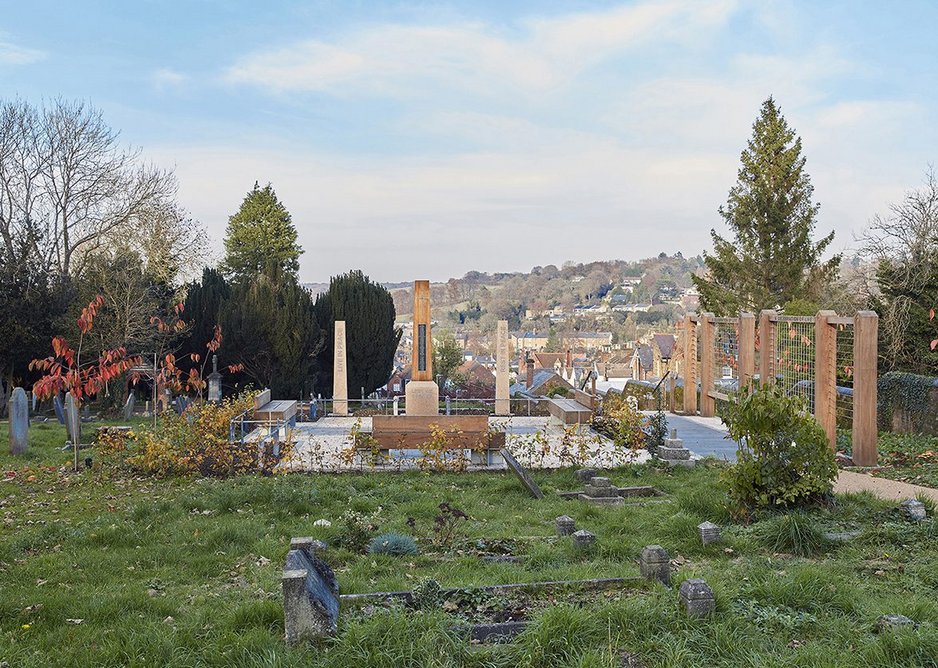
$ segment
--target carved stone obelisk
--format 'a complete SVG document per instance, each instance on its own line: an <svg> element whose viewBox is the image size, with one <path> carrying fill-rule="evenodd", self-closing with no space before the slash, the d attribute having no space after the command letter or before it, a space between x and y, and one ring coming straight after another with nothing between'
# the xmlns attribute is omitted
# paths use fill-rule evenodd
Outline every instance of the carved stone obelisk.
<svg viewBox="0 0 938 668"><path fill-rule="evenodd" d="M504 416L510 415L509 376L509 348L508 325L507 320L499 320L497 324L496 341L496 380L495 403L495 415Z"/></svg>
<svg viewBox="0 0 938 668"><path fill-rule="evenodd" d="M411 381L405 386L405 411L407 415L430 416L439 414L439 388L433 380L430 293L430 283L426 280L418 280L414 284L413 352Z"/></svg>
<svg viewBox="0 0 938 668"><path fill-rule="evenodd" d="M334 372L333 395L333 415L348 416L347 363L346 338L345 321L335 321L334 338Z"/></svg>

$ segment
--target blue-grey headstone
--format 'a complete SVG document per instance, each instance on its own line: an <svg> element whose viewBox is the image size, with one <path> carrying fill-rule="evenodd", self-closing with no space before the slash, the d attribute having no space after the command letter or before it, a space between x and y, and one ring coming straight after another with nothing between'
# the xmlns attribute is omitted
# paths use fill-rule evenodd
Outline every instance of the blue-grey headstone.
<svg viewBox="0 0 938 668"><path fill-rule="evenodd" d="M123 409L123 418L128 421L133 415L135 400L135 395L133 391L130 391L129 393Z"/></svg>
<svg viewBox="0 0 938 668"><path fill-rule="evenodd" d="M334 634L337 629L339 609L339 586L332 569L316 555L317 544L307 540L305 545L292 544L286 558L282 582L283 586L286 640L291 646L300 642Z"/></svg>
<svg viewBox="0 0 938 668"><path fill-rule="evenodd" d="M57 418L60 424L66 425L65 413L63 404L62 400L57 393L53 398L53 404L55 413Z"/></svg>
<svg viewBox="0 0 938 668"><path fill-rule="evenodd" d="M13 391L8 402L10 451L13 455L25 454L28 443L29 409L27 396L23 388L17 387Z"/></svg>
<svg viewBox="0 0 938 668"><path fill-rule="evenodd" d="M77 403L70 392L66 393L65 406L66 425L69 439L73 445L81 443L81 430L80 411Z"/></svg>
<svg viewBox="0 0 938 668"><path fill-rule="evenodd" d="M35 414L37 410L38 400L38 398L36 394L31 392L30 395L31 396L32 412Z"/></svg>

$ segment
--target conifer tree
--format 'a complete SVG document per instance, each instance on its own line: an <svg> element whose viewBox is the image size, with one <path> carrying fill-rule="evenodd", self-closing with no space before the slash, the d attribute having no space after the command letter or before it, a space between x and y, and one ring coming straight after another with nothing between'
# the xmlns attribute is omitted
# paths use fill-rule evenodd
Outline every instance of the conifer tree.
<svg viewBox="0 0 938 668"><path fill-rule="evenodd" d="M359 270L331 278L329 290L317 299L316 306L319 322L327 343L320 356L319 392L324 396L331 396L333 387L334 322L344 320L346 324L347 378L349 398L360 399L363 387L366 396L387 382L393 370L394 356L403 331L394 326L396 314L392 296L384 287L373 282Z"/></svg>
<svg viewBox="0 0 938 668"><path fill-rule="evenodd" d="M760 116L753 125L753 134L741 156L741 163L736 184L731 188L726 205L720 207L719 212L735 235L733 240L725 239L712 230L714 254L705 254L708 277L693 277L701 296L701 308L721 315L733 315L740 311L782 307L793 299L815 300L821 286L835 276L840 260L840 255L822 263L821 257L833 239L833 232L814 243L811 238L819 208L812 200L813 187L806 171L801 140L788 125L772 97L762 104Z"/></svg>
<svg viewBox="0 0 938 668"><path fill-rule="evenodd" d="M228 276L237 281L250 278L273 266L283 273L296 277L299 269L299 257L303 252L297 242L297 233L290 214L279 200L270 183L261 189L255 181L254 187L245 197L237 213L230 217L224 242L225 250L223 269Z"/></svg>

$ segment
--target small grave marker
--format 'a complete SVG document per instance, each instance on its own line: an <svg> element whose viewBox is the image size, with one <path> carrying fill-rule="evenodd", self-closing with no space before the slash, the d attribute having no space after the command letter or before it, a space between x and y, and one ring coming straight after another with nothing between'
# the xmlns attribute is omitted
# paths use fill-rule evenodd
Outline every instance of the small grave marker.
<svg viewBox="0 0 938 668"><path fill-rule="evenodd" d="M721 537L721 530L719 526L709 521L706 521L698 525L699 534L701 538L703 545L706 546L720 541Z"/></svg>
<svg viewBox="0 0 938 668"><path fill-rule="evenodd" d="M558 536L564 536L571 535L576 531L575 520L569 516L563 515L556 518L555 521L556 532Z"/></svg>
<svg viewBox="0 0 938 668"><path fill-rule="evenodd" d="M667 551L661 545L650 545L643 548L640 557L640 574L647 579L656 580L667 586L670 584L670 557Z"/></svg>
<svg viewBox="0 0 938 668"><path fill-rule="evenodd" d="M24 389L20 387L14 388L8 401L9 429L9 435L10 453L14 455L26 454L28 444L29 412L28 400Z"/></svg>
<svg viewBox="0 0 938 668"><path fill-rule="evenodd" d="M542 499L544 495L541 490L520 464L506 448L501 448L500 453L511 471L515 474L527 490L537 499Z"/></svg>
<svg viewBox="0 0 938 668"><path fill-rule="evenodd" d="M123 409L123 416L124 420L129 420L133 415L135 400L135 393L131 390L128 394L128 396Z"/></svg>
<svg viewBox="0 0 938 668"><path fill-rule="evenodd" d="M926 519L927 514L924 504L920 501L914 498L909 498L900 503L900 505L905 515L910 519L917 521L922 521Z"/></svg>
<svg viewBox="0 0 938 668"><path fill-rule="evenodd" d="M712 614L715 610L715 598L712 590L703 579L696 578L685 580L681 585L679 591L679 599L687 614L692 617L704 617Z"/></svg>
<svg viewBox="0 0 938 668"><path fill-rule="evenodd" d="M583 550L591 548L596 539L595 535L588 531L584 530L579 530L572 534L574 546L578 549Z"/></svg>
<svg viewBox="0 0 938 668"><path fill-rule="evenodd" d="M333 571L324 561L317 557L316 552L324 548L324 543L308 538L293 538L286 558L282 579L284 602L284 616L286 641L290 645L296 645L306 640L311 640L335 634L337 627L339 608L339 587Z"/></svg>

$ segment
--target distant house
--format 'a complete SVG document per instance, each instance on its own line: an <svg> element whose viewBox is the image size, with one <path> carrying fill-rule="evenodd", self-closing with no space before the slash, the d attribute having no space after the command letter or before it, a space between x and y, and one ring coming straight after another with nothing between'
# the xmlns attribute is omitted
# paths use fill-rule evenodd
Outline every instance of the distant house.
<svg viewBox="0 0 938 668"><path fill-rule="evenodd" d="M562 340L564 348L579 350L596 350L605 347L611 346L613 337L612 332L575 332L568 335L564 336Z"/></svg>
<svg viewBox="0 0 938 668"><path fill-rule="evenodd" d="M544 349L548 343L548 334L543 334L528 332L516 332L510 334L510 341L511 345L515 351L520 351L524 350L531 351L539 351Z"/></svg>
<svg viewBox="0 0 938 668"><path fill-rule="evenodd" d="M535 370L540 369L554 369L557 363L565 364L566 353L558 353L536 352L531 354L531 358L534 362L534 366Z"/></svg>
<svg viewBox="0 0 938 668"><path fill-rule="evenodd" d="M475 360L465 362L457 368L458 374L465 378L464 387L469 397L476 398L495 398L495 376L489 368Z"/></svg>
<svg viewBox="0 0 938 668"><path fill-rule="evenodd" d="M631 372L631 378L638 380L646 380L653 375L654 367L654 353L651 346L642 344L636 347L634 351L630 362Z"/></svg>
<svg viewBox="0 0 938 668"><path fill-rule="evenodd" d="M537 398L545 395L559 386L572 391L572 385L565 380L552 369L537 369L529 368L525 378L514 384L508 389L511 396L519 395L531 398Z"/></svg>
<svg viewBox="0 0 938 668"><path fill-rule="evenodd" d="M652 338L652 348L654 357L653 362L653 375L658 378L662 378L664 374L670 367L670 362L673 356L675 344L675 337L670 334L654 334Z"/></svg>

